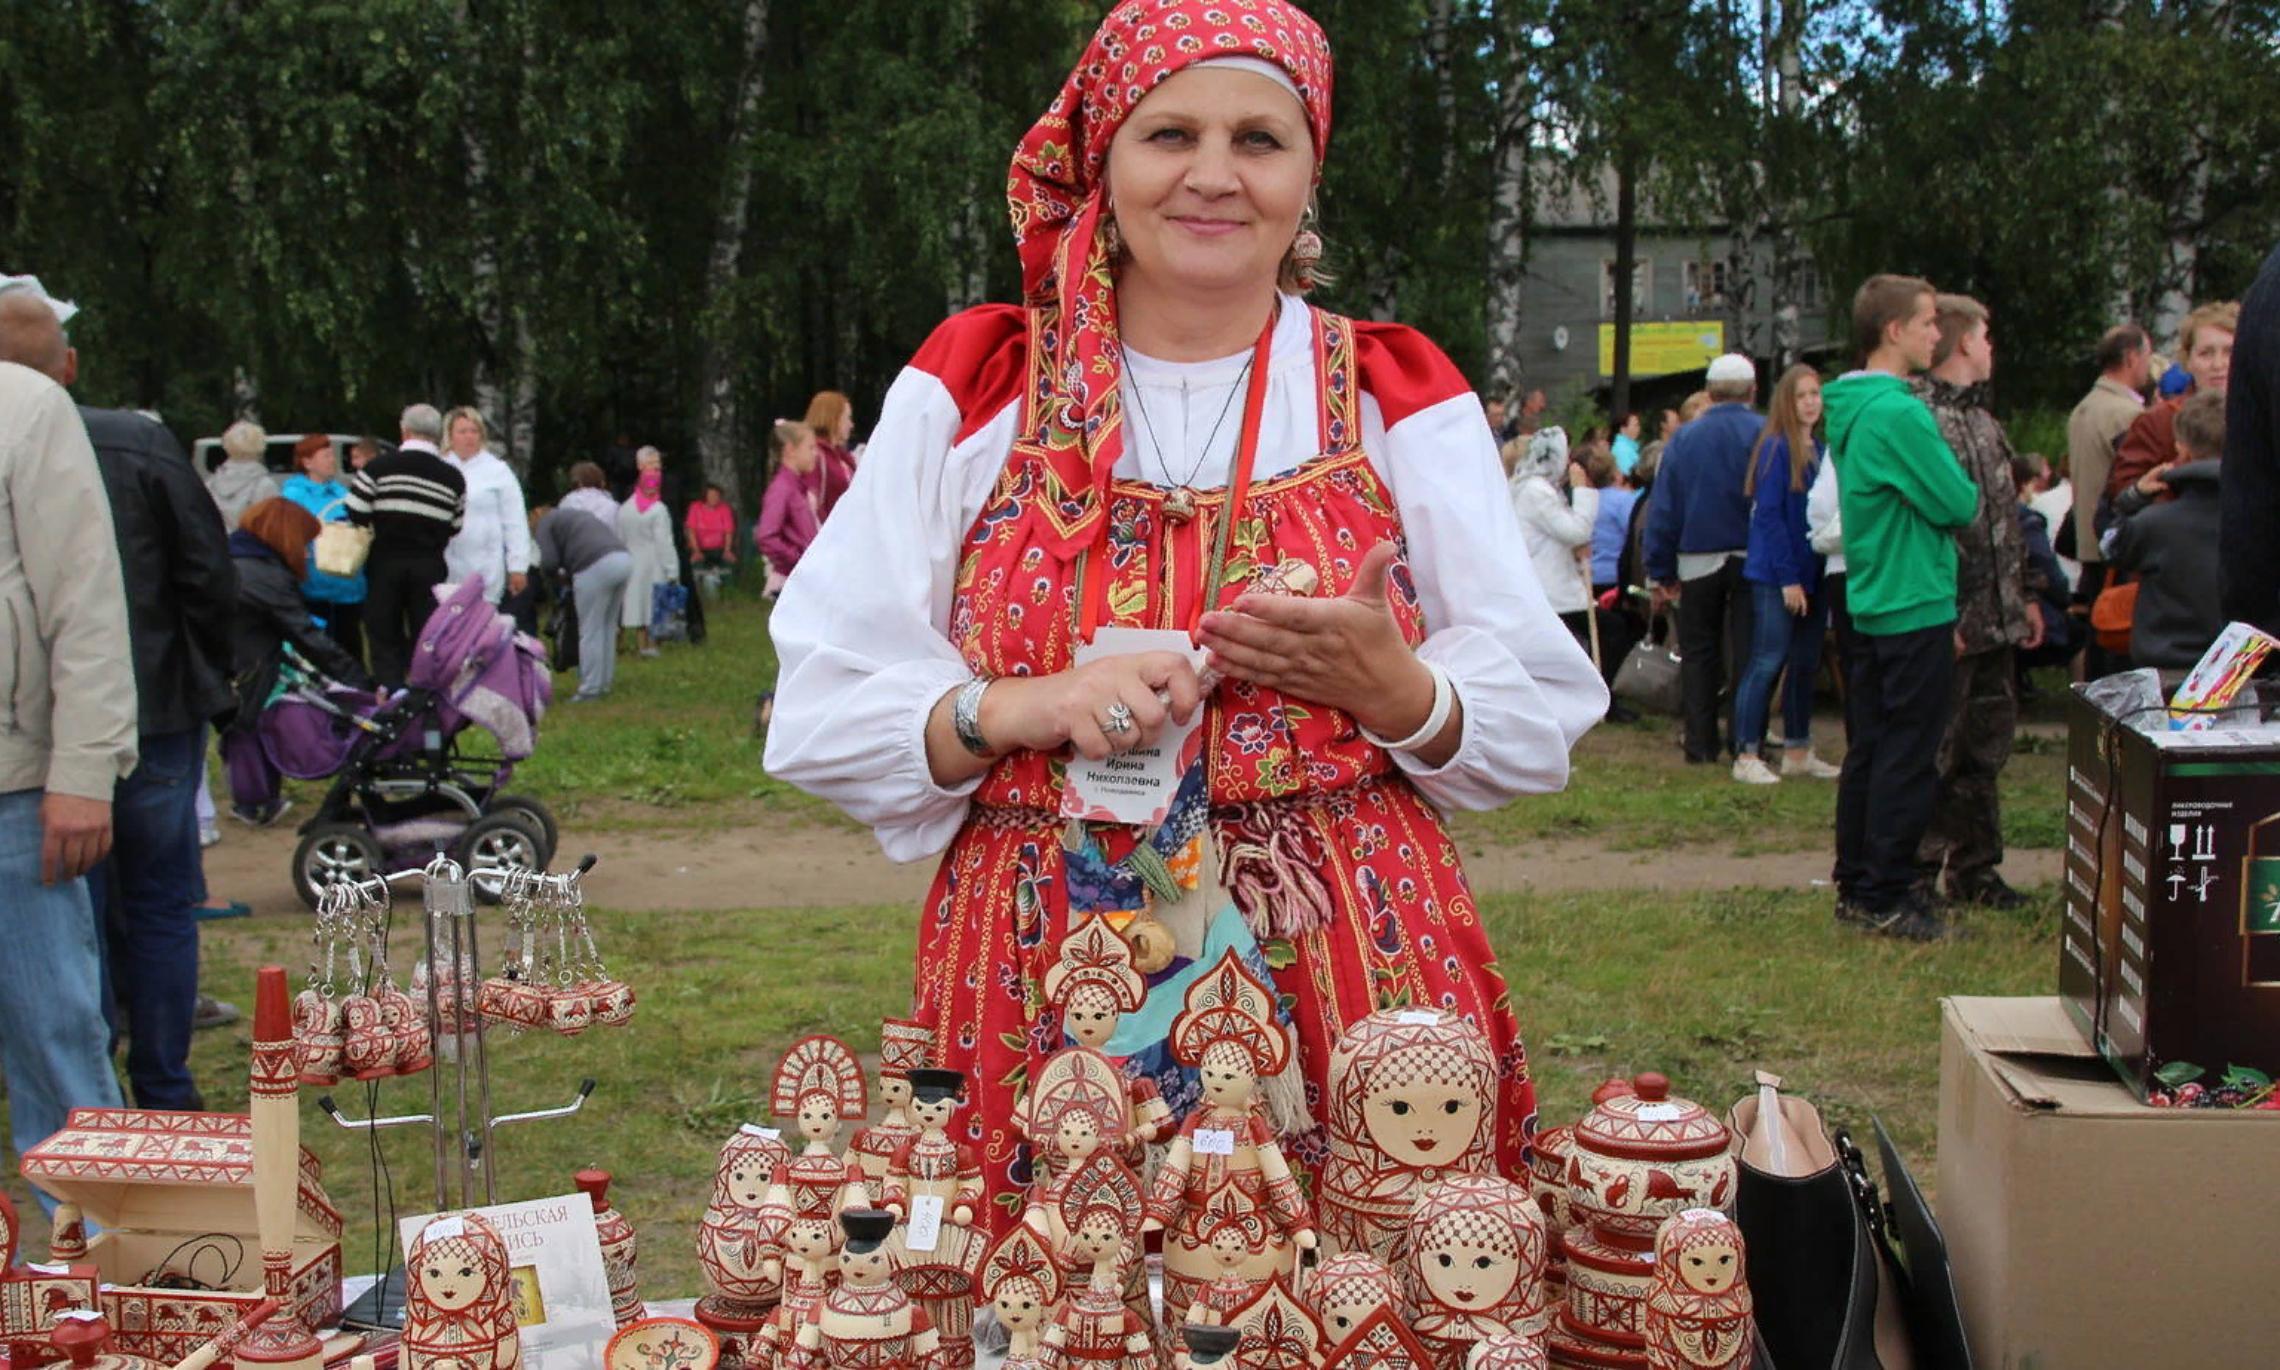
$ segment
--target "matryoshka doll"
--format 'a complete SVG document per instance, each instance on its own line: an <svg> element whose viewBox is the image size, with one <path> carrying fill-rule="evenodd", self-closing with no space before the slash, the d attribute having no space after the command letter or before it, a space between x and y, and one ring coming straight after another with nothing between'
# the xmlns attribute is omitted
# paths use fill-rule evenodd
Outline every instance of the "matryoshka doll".
<svg viewBox="0 0 2280 1370"><path fill-rule="evenodd" d="M909 1072L912 1096L911 1114L920 1134L902 1143L891 1162L885 1182L885 1208L898 1219L892 1247L901 1286L925 1309L939 1336L941 1366L946 1370L965 1370L973 1364L972 1324L975 1287L988 1246L986 1231L975 1225L983 1194L980 1168L973 1148L952 1139L947 1130L965 1085L962 1073L926 1067Z"/></svg>
<svg viewBox="0 0 2280 1370"><path fill-rule="evenodd" d="M980 1282L980 1291L1010 1339L1002 1370L1042 1370L1042 1329L1051 1321L1062 1292L1058 1263L1038 1234L1025 1226L1012 1229L990 1252Z"/></svg>
<svg viewBox="0 0 2280 1370"><path fill-rule="evenodd" d="M1247 1274L1287 1279L1298 1251L1316 1246L1313 1214L1258 1103L1259 1081L1280 1071L1290 1056L1290 1039L1274 1017L1275 996L1230 949L1212 969L1189 986L1180 1014L1173 1020L1169 1045L1175 1061L1198 1070L1204 1098L1190 1113L1155 1174L1147 1208L1147 1228L1164 1232L1163 1322L1170 1327L1185 1321L1188 1306L1219 1273L1203 1233L1216 1199L1227 1189L1266 1216L1269 1240Z"/></svg>
<svg viewBox="0 0 2280 1370"><path fill-rule="evenodd" d="M723 1144L718 1158L713 1195L700 1223L698 1246L705 1293L696 1306L696 1319L722 1339L723 1365L741 1366L780 1297L782 1265L781 1236L790 1212L769 1205L772 1177L792 1159L778 1132L746 1124Z"/></svg>
<svg viewBox="0 0 2280 1370"><path fill-rule="evenodd" d="M919 1130L907 1111L910 1101L909 1071L930 1065L935 1040L931 1029L907 1019L888 1019L883 1024L875 1091L885 1116L857 1130L848 1149L849 1158L861 1166L870 1203L875 1207L883 1202L885 1178L894 1153L906 1141L916 1136Z"/></svg>
<svg viewBox="0 0 2280 1370"><path fill-rule="evenodd" d="M1365 1252L1386 1263L1395 1260L1417 1189L1455 1175L1493 1173L1494 1100L1498 1073L1493 1052L1483 1033L1460 1018L1434 1009L1382 1009L1349 1025L1335 1044L1327 1074L1328 1158L1320 1171L1315 1193L1325 1250Z"/></svg>
<svg viewBox="0 0 2280 1370"><path fill-rule="evenodd" d="M1138 1011L1145 999L1147 985L1134 964L1131 944L1097 914L1084 920L1062 940L1056 962L1047 969L1041 986L1048 1004L1058 1011L1063 1031L1080 1046L1104 1053L1123 1016ZM1122 1077L1129 1115L1121 1158L1137 1171L1142 1168L1145 1146L1165 1142L1178 1125L1153 1079L1123 1077L1122 1063L1110 1058ZM1054 1157L1039 1155L1037 1182L1049 1182Z"/></svg>
<svg viewBox="0 0 2280 1370"><path fill-rule="evenodd" d="M1510 1332L1541 1333L1551 1314L1542 1297L1541 1278L1545 1257L1545 1239L1540 1211L1520 1186L1492 1176L1464 1176L1443 1181L1421 1191L1405 1238L1402 1269L1412 1328L1444 1370L1461 1368L1472 1344Z"/></svg>
<svg viewBox="0 0 2280 1370"><path fill-rule="evenodd" d="M401 1344L401 1364L408 1370L516 1370L522 1362L508 1249L496 1230L477 1213L444 1216L429 1222L414 1239L406 1259L405 1321Z"/></svg>
<svg viewBox="0 0 2280 1370"><path fill-rule="evenodd" d="M1053 1157L1053 1180L1033 1188L1023 1219L1060 1255L1064 1285L1073 1288L1087 1277L1089 1269L1068 1252L1067 1237L1079 1200L1079 1186L1100 1183L1099 1173L1084 1168L1096 1153L1116 1160L1127 1174L1139 1173L1122 1161L1118 1143L1130 1121L1122 1077L1106 1058L1087 1048L1064 1048L1046 1059L1022 1105L1034 1155ZM1153 1318L1144 1266L1136 1261L1127 1273L1126 1302L1147 1323Z"/></svg>
<svg viewBox="0 0 2280 1370"><path fill-rule="evenodd" d="M1325 1258L1309 1273L1301 1298L1333 1346L1343 1343L1376 1309L1399 1309L1397 1283L1390 1269L1376 1258L1360 1251L1347 1251Z"/></svg>
<svg viewBox="0 0 2280 1370"><path fill-rule="evenodd" d="M1655 1287L1645 1304L1644 1325L1647 1359L1653 1370L1749 1370L1754 1362L1755 1335L1753 1298L1746 1280L1746 1247L1739 1227L1723 1213L1708 1209L1689 1209L1666 1222L1657 1234Z"/></svg>
<svg viewBox="0 0 2280 1370"><path fill-rule="evenodd" d="M789 1370L938 1370L938 1337L927 1314L895 1281L887 1241L896 1221L892 1214L882 1210L850 1209L838 1215L843 1234L839 1258L839 1281L810 1310L798 1333L788 1363Z"/></svg>
<svg viewBox="0 0 2280 1370"><path fill-rule="evenodd" d="M1552 1364L1545 1339L1536 1335L1513 1334L1489 1339L1475 1345L1467 1359L1466 1370L1549 1370Z"/></svg>
<svg viewBox="0 0 2280 1370"><path fill-rule="evenodd" d="M1149 1325L1124 1303L1125 1273L1141 1260L1137 1219L1138 1184L1119 1160L1099 1153L1086 1162L1085 1170L1116 1176L1117 1183L1084 1184L1068 1240L1071 1251L1090 1271L1085 1282L1065 1298L1044 1338L1042 1360L1047 1370L1155 1370L1156 1362Z"/></svg>

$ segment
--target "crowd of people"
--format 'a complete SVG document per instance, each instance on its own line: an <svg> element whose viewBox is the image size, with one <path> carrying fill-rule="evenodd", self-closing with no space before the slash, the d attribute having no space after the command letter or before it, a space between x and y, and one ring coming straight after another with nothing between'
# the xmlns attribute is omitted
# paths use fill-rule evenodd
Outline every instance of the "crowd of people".
<svg viewBox="0 0 2280 1370"><path fill-rule="evenodd" d="M2228 391L2242 304L2207 303L2185 316L2168 363L2141 326L2118 324L2096 342L2097 379L2071 414L2060 458L2016 450L1988 403L1997 362L1992 317L1984 303L1905 276L1880 276L1861 286L1852 321L1861 368L1829 380L1807 365L1780 374L1761 415L1756 363L1736 353L1713 360L1700 390L1642 447L1636 413L1571 449L1565 432L1533 422L1545 407L1537 391L1511 420L1490 401L1529 558L1555 610L1595 655L1610 684L1641 638L1672 633L1680 660L1680 751L1688 764L1727 764L1736 783L1766 786L1800 778L1839 782L1835 878L1842 919L1924 941L1947 935L1951 904L2016 907L2024 898L2004 882L1997 780L2014 746L2020 695L2032 667L2063 666L2078 680L2133 667L2189 670L2241 608L2227 605L2220 533L2225 503ZM1814 699L1832 638L1848 748L1841 768L1813 752ZM1777 770L1768 733L1777 696L1782 730ZM1618 697L1609 717L1634 717Z"/></svg>

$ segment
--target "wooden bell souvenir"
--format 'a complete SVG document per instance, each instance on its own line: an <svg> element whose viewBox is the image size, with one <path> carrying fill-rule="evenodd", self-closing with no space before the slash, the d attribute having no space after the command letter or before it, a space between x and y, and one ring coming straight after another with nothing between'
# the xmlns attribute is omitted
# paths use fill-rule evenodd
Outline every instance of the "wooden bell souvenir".
<svg viewBox="0 0 2280 1370"><path fill-rule="evenodd" d="M1655 1286L1646 1303L1644 1326L1647 1361L1652 1370L1751 1370L1756 1339L1753 1300L1746 1278L1746 1247L1737 1223L1714 1209L1689 1209L1666 1222L1657 1234Z"/></svg>
<svg viewBox="0 0 2280 1370"><path fill-rule="evenodd" d="M519 1332L515 1316L512 1278L506 1246L496 1230L481 1216L472 1212L435 1218L414 1239L406 1259L405 1322L401 1344L404 1370L515 1370L521 1363Z"/></svg>
<svg viewBox="0 0 2280 1370"><path fill-rule="evenodd" d="M1540 1336L1525 1334L1511 1334L1488 1339L1474 1346L1466 1363L1466 1370L1550 1370L1552 1363L1546 1340Z"/></svg>
<svg viewBox="0 0 2280 1370"><path fill-rule="evenodd" d="M680 1318L647 1318L622 1327L608 1342L602 1360L602 1370L716 1370L722 1358L719 1340L700 1323Z"/></svg>
<svg viewBox="0 0 2280 1370"><path fill-rule="evenodd" d="M874 1207L883 1202L886 1174L896 1150L920 1131L909 1115L910 1092L909 1071L930 1065L934 1043L932 1030L911 1020L890 1019L883 1022L876 1093L884 1112L883 1118L859 1129L849 1146L849 1156L862 1167L870 1203Z"/></svg>
<svg viewBox="0 0 2280 1370"><path fill-rule="evenodd" d="M1122 1017L1138 1010L1145 1000L1146 984L1135 964L1135 952L1127 940L1098 915L1087 918L1063 939L1054 965L1046 971L1042 987L1048 1004L1056 1011L1063 1029L1077 1045L1102 1053L1115 1034ZM1122 1158L1137 1169L1143 1163L1145 1146L1167 1141L1177 1123L1153 1079L1125 1077L1123 1085L1130 1115ZM1050 1180L1050 1158L1041 1156L1040 1182ZM1123 1077L1122 1062L1107 1058Z"/></svg>
<svg viewBox="0 0 2280 1370"><path fill-rule="evenodd" d="M559 1035L574 1038L593 1024L595 1007L591 990L580 980L577 952L571 941L570 914L566 901L558 899L551 918L553 944L546 959L546 1026Z"/></svg>
<svg viewBox="0 0 2280 1370"><path fill-rule="evenodd" d="M938 1335L940 1364L946 1370L965 1370L973 1364L972 1320L976 1282L988 1249L987 1233L975 1225L983 1198L980 1167L974 1149L952 1139L947 1130L966 1083L960 1072L931 1068L910 1070L911 1116L920 1133L900 1146L891 1161L884 1185L886 1209L898 1219L892 1246L901 1285L927 1313Z"/></svg>
<svg viewBox="0 0 2280 1370"><path fill-rule="evenodd" d="M1307 1276L1302 1299L1333 1347L1350 1337L1373 1312L1400 1309L1397 1283L1390 1269L1376 1258L1360 1251L1348 1251L1323 1259Z"/></svg>
<svg viewBox="0 0 2280 1370"><path fill-rule="evenodd" d="M1255 1265L1243 1273L1279 1279L1288 1278L1298 1251L1316 1246L1313 1213L1258 1105L1259 1081L1280 1071L1290 1056L1290 1039L1275 1018L1275 994L1230 949L1211 970L1191 983L1171 1028L1169 1047L1175 1060L1198 1071L1204 1098L1190 1113L1155 1174L1147 1208L1147 1227L1164 1233L1164 1326L1186 1322L1189 1305L1219 1273L1203 1233L1216 1200L1229 1189L1266 1218L1269 1239Z"/></svg>
<svg viewBox="0 0 2280 1370"><path fill-rule="evenodd" d="M607 1197L612 1175L607 1171L591 1168L577 1171L573 1182L590 1200L611 1296L614 1321L622 1328L646 1317L646 1310L639 1294L637 1233L628 1219Z"/></svg>
<svg viewBox="0 0 2280 1370"><path fill-rule="evenodd" d="M77 1203L60 1202L52 1219L49 1247L49 1262L62 1264L82 1261L87 1258L89 1243L83 1211Z"/></svg>
<svg viewBox="0 0 2280 1370"><path fill-rule="evenodd" d="M1060 1272L1056 1260L1039 1236L1027 1227L1015 1227L991 1250L980 1279L980 1289L1010 1341L1000 1370L1042 1370L1042 1331L1052 1318L1061 1296Z"/></svg>
<svg viewBox="0 0 2280 1370"><path fill-rule="evenodd" d="M1507 1332L1541 1333L1551 1316L1541 1286L1546 1240L1539 1210L1522 1187L1494 1176L1462 1176L1427 1187L1419 1195L1404 1242L1402 1270L1413 1330L1445 1370L1457 1370L1473 1343Z"/></svg>
<svg viewBox="0 0 2280 1370"><path fill-rule="evenodd" d="M1382 1009L1350 1024L1334 1046L1327 1075L1329 1156L1321 1169L1315 1192L1325 1250L1366 1252L1382 1261L1394 1261L1418 1189L1454 1175L1492 1173L1497 1071L1494 1054L1484 1034L1457 1016L1431 1009Z"/></svg>
<svg viewBox="0 0 2280 1370"><path fill-rule="evenodd" d="M1322 1362L1326 1370L1436 1370L1436 1359L1390 1307L1373 1309L1346 1336L1336 1340Z"/></svg>
<svg viewBox="0 0 2280 1370"><path fill-rule="evenodd" d="M1227 1366L1232 1368L1236 1363L1234 1357L1241 1340L1239 1329L1220 1325L1186 1324L1178 1331L1182 1348L1174 1358L1175 1370L1205 1370L1209 1367Z"/></svg>
<svg viewBox="0 0 2280 1370"><path fill-rule="evenodd" d="M838 1215L844 1234L839 1259L839 1281L811 1311L798 1331L789 1370L886 1370L890 1367L930 1370L938 1364L939 1339L926 1312L895 1282L887 1242L897 1219L885 1210L851 1209Z"/></svg>
<svg viewBox="0 0 2280 1370"><path fill-rule="evenodd" d="M1137 1212L1138 1184L1119 1159L1098 1152L1082 1166L1064 1259L1088 1272L1082 1283L1065 1299L1044 1339L1043 1360L1047 1370L1076 1370L1081 1366L1102 1370L1155 1370L1157 1363L1147 1319L1127 1304L1128 1272L1143 1264Z"/></svg>
<svg viewBox="0 0 2280 1370"><path fill-rule="evenodd" d="M1313 1317L1281 1281L1269 1281L1247 1305L1235 1311L1228 1321L1241 1334L1236 1357L1240 1370L1314 1370L1329 1347Z"/></svg>
<svg viewBox="0 0 2280 1370"><path fill-rule="evenodd" d="M778 1132L747 1124L724 1143L719 1154L712 1198L702 1218L698 1235L698 1255L706 1293L696 1305L696 1319L722 1337L724 1361L739 1364L762 1330L781 1293L782 1257L779 1245L787 1212L769 1205L772 1177L792 1159Z"/></svg>

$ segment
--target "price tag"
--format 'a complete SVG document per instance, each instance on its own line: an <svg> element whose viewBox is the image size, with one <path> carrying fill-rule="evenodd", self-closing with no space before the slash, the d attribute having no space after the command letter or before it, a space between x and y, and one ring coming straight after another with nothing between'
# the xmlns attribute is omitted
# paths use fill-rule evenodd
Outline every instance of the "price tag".
<svg viewBox="0 0 2280 1370"><path fill-rule="evenodd" d="M1236 1135L1233 1130L1202 1128L1193 1133L1192 1144L1194 1152L1199 1155L1232 1157L1235 1153Z"/></svg>
<svg viewBox="0 0 2280 1370"><path fill-rule="evenodd" d="M1440 1015L1434 1012L1419 1010L1404 1010L1397 1015L1397 1024L1405 1026L1423 1026L1436 1025L1440 1020Z"/></svg>
<svg viewBox="0 0 2280 1370"><path fill-rule="evenodd" d="M1642 1122L1663 1122L1676 1121L1684 1116L1685 1110L1679 1105L1668 1103L1650 1103L1641 1105L1637 1110L1636 1117Z"/></svg>
<svg viewBox="0 0 2280 1370"><path fill-rule="evenodd" d="M436 1219L421 1231L423 1239L431 1242L459 1238L465 1234L465 1221L460 1215Z"/></svg>
<svg viewBox="0 0 2280 1370"><path fill-rule="evenodd" d="M1203 719L1200 707L1185 726L1169 722L1153 746L1115 753L1097 762L1075 755L1068 761L1062 807L1062 817L1144 826L1164 821L1182 778L1186 744ZM1077 645L1072 659L1077 666L1116 656L1166 651L1187 657L1200 672L1206 656L1182 631L1103 627L1096 632L1094 642Z"/></svg>
<svg viewBox="0 0 2280 1370"><path fill-rule="evenodd" d="M757 1137L772 1142L777 1142L781 1140L781 1130L773 1128L767 1128L748 1123L741 1125L739 1130L742 1135Z"/></svg>
<svg viewBox="0 0 2280 1370"><path fill-rule="evenodd" d="M906 1226L904 1245L908 1251L931 1253L937 1249L946 1205L941 1197L932 1195L921 1195L913 1198Z"/></svg>

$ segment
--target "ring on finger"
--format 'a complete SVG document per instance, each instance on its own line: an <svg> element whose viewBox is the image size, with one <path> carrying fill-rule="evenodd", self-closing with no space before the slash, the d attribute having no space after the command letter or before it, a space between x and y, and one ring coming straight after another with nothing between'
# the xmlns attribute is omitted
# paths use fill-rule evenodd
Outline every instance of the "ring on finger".
<svg viewBox="0 0 2280 1370"><path fill-rule="evenodd" d="M1135 725L1133 710L1121 701L1111 703L1106 712L1106 718L1102 725L1102 731L1113 736L1123 734L1132 730Z"/></svg>

